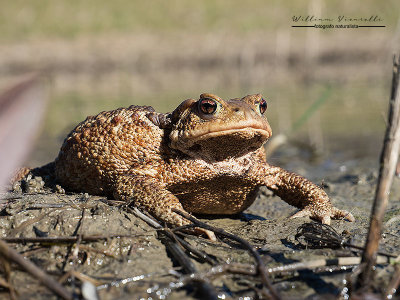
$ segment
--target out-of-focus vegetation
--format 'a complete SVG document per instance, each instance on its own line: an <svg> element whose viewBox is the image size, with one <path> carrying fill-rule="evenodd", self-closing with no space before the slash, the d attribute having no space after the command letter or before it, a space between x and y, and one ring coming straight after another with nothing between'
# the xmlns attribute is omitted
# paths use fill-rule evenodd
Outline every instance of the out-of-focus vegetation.
<svg viewBox="0 0 400 300"><path fill-rule="evenodd" d="M193 32L227 31L237 34L253 31L264 30L275 30L288 26L292 15L307 15L309 1L274 0L270 1L257 0L241 1L218 0L190 1L175 0L169 1L158 0L152 1L139 1L117 0L113 1L91 0L83 1L73 0L67 1L57 0L25 1L21 0L7 1L2 0L1 5L0 16L1 32L0 39L16 40L30 38L71 37L109 33L158 32L174 32L178 31ZM351 17L368 17L372 15L383 16L386 25L395 27L398 20L398 1L394 0L383 1L367 0L362 2L334 0L323 2L323 17L343 15Z"/></svg>
<svg viewBox="0 0 400 300"><path fill-rule="evenodd" d="M132 104L151 105L161 111L170 111L187 97L196 97L203 92L212 92L226 98L238 97L251 93L263 93L269 101L268 116L275 134L289 130L292 125L325 90L330 87L328 98L318 111L293 137L308 143L320 142L324 144L323 151L344 148L369 152L378 151L389 94L392 52L399 49L399 2L394 0L382 2L371 0L361 2L316 0L306 1L264 1L260 0L240 1L123 1L75 1L24 1L2 1L0 13L0 89L19 76L34 71L41 71L49 76L48 89L51 101L44 130L32 159L33 165L53 159L66 133L87 116L98 112ZM311 15L335 18L340 15L357 18L378 15L387 28L367 28L330 30L291 28L293 15ZM367 142L367 146L346 142L360 139Z"/></svg>

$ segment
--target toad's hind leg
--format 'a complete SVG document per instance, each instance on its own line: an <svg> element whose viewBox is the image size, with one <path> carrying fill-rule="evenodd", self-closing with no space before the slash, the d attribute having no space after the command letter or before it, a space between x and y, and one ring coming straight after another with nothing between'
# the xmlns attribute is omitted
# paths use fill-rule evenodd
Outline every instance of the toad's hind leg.
<svg viewBox="0 0 400 300"><path fill-rule="evenodd" d="M165 188L162 183L149 176L128 174L126 175L120 176L115 186L113 194L116 199L124 201L137 207L142 208L148 212L156 218L173 226L182 226L191 224L191 222L171 210L174 209L181 211L186 212L183 207L178 198ZM207 230L195 229L194 232L200 234L206 234L211 240L215 240L215 235Z"/></svg>

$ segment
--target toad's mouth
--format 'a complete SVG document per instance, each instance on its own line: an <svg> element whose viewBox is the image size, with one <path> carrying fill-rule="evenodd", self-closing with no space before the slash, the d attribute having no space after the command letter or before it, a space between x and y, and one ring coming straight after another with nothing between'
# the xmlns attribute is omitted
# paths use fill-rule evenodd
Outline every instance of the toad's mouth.
<svg viewBox="0 0 400 300"><path fill-rule="evenodd" d="M181 150L185 151L192 156L199 156L206 160L219 161L229 158L242 156L248 153L259 149L267 140L271 136L271 132L263 128L243 127L242 128L237 126L236 128L230 127L229 129L203 133L195 137L189 137Z"/></svg>
<svg viewBox="0 0 400 300"><path fill-rule="evenodd" d="M242 136L244 140L246 140L246 136L251 137L257 136L262 139L266 140L270 138L272 134L271 130L269 126L261 126L257 124L246 125L242 125L238 124L238 126L228 128L224 129L219 128L218 130L204 130L197 132L193 132L189 139L194 143L205 140L210 139L216 138L220 136L222 137L233 136Z"/></svg>
<svg viewBox="0 0 400 300"><path fill-rule="evenodd" d="M174 132L170 135L171 141L170 146L192 156L199 156L204 159L220 161L229 157L238 157L255 150L259 148L271 137L272 133L271 129L268 123L252 122L239 122L231 126L212 126L207 127L203 126L197 130Z"/></svg>

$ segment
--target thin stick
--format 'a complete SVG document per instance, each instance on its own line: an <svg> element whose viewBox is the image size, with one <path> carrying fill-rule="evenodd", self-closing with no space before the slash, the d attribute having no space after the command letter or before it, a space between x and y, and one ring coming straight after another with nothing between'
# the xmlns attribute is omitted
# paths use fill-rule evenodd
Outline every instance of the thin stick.
<svg viewBox="0 0 400 300"><path fill-rule="evenodd" d="M192 246L182 238L181 238L177 235L175 235L175 237L179 244L193 256L194 255L199 259L210 264L211 265L215 265L217 262L217 260L211 257L206 253L200 250L199 250ZM174 234L175 232L176 231L171 230Z"/></svg>
<svg viewBox="0 0 400 300"><path fill-rule="evenodd" d="M373 281L373 266L375 265L376 257L382 230L382 224L395 171L398 158L400 142L400 99L399 76L400 59L395 57L393 61L393 72L390 103L389 102L388 125L386 129L385 137L380 159L380 168L377 186L372 210L368 235L365 248L362 258L362 263L365 263L365 267L359 276L356 283L356 287L366 287Z"/></svg>
<svg viewBox="0 0 400 300"><path fill-rule="evenodd" d="M180 246L185 246L185 242L174 234L171 230L165 229L158 232L165 237L161 237L162 241L175 259L182 267L186 273L198 273L197 269L190 259L185 253ZM208 282L203 280L194 282L196 288L201 297L205 299L218 299L218 295L216 291L212 285ZM158 229L164 229L158 222L153 219L148 217L138 210L140 209L134 208L135 215L142 219L150 225Z"/></svg>
<svg viewBox="0 0 400 300"><path fill-rule="evenodd" d="M151 226L165 231L165 234L170 238L175 240L185 249L190 253L196 255L197 257L210 264L213 265L216 263L216 260L212 258L204 252L197 249L193 247L183 239L176 235L173 235L175 231L180 229L181 228L176 228L170 232L164 228L156 221L152 218L148 216L147 216L138 209L135 207L132 209L129 208L129 210L132 210L135 215L140 218L144 221Z"/></svg>
<svg viewBox="0 0 400 300"><path fill-rule="evenodd" d="M308 261L302 261L290 264L277 266L269 268L266 271L270 274L276 274L280 275L291 272L302 270L312 270L323 267L344 266L350 266L359 265L361 261L361 257L356 257L352 256L350 257L341 257L329 259L316 259ZM181 281L197 280L197 278L207 278L225 274L227 273L251 276L258 275L255 266L251 264L233 263L228 263L230 264L217 265L206 271L182 276L178 279ZM378 255L378 262L382 264L389 264L389 259Z"/></svg>
<svg viewBox="0 0 400 300"><path fill-rule="evenodd" d="M99 285L104 284L102 282L91 277L87 275L76 271L72 270L67 273L67 274L71 275L71 274L75 277L82 281L82 282L87 281L96 286L101 286ZM68 277L64 279L65 282L68 278ZM62 282L61 280L60 282Z"/></svg>
<svg viewBox="0 0 400 300"><path fill-rule="evenodd" d="M392 299L397 290L400 285L400 267L398 266L396 266L395 272L386 290L384 299Z"/></svg>
<svg viewBox="0 0 400 300"><path fill-rule="evenodd" d="M290 264L274 266L265 270L270 274L282 275L291 272L302 270L313 270L318 268L327 267L331 268L334 267L359 265L361 261L361 257L349 256L351 257L342 257L327 259L317 259L306 261L302 261ZM175 287L180 287L179 283L184 283L206 278L215 278L215 277L227 274L238 274L248 276L254 276L258 274L255 266L251 264L235 263L230 263L228 264L216 265L204 272L200 272L193 274L184 275L179 277L179 282L176 282ZM387 264L391 261L386 257L378 256L377 260L379 264ZM393 282L394 288L400 279L400 278L394 277ZM392 293L393 289L391 289Z"/></svg>
<svg viewBox="0 0 400 300"><path fill-rule="evenodd" d="M55 280L47 274L41 269L32 263L30 260L26 259L16 251L8 246L5 242L0 240L0 255L4 256L7 259L17 264L39 281L50 290L61 298L71 300L73 299L73 295L69 292L61 285Z"/></svg>
<svg viewBox="0 0 400 300"><path fill-rule="evenodd" d="M153 218L149 217L143 213L137 208L135 207L132 209L128 207L127 209L130 211L132 211L135 215L141 219L149 225L157 229L162 229L163 227L156 221Z"/></svg>
<svg viewBox="0 0 400 300"><path fill-rule="evenodd" d="M65 243L73 243L77 242L79 238L83 242L94 242L102 240L107 240L113 238L135 238L141 236L145 236L145 234L138 234L136 235L120 235L98 236L87 236L83 235L79 236L67 236L45 237L36 237L30 238L26 237L10 238L2 238L2 240L8 243L18 243L22 244L31 243L48 243L52 244Z"/></svg>
<svg viewBox="0 0 400 300"><path fill-rule="evenodd" d="M3 257L1 255L0 258L0 262L1 262L6 282L4 282L8 285L2 285L5 287L9 290L9 295L11 300L16 300L17 298L17 293L12 283L11 276L11 262Z"/></svg>
<svg viewBox="0 0 400 300"><path fill-rule="evenodd" d="M239 243L243 246L249 251L256 261L258 274L261 278L263 284L267 287L270 292L272 299L281 299L279 295L272 285L268 277L265 266L260 256L250 243L243 239L235 235L231 234L227 232L222 229L211 226L205 223L200 221L188 214L184 212L175 209L171 209L175 212L180 215L189 220L197 226L211 231L226 237Z"/></svg>
<svg viewBox="0 0 400 300"><path fill-rule="evenodd" d="M161 240L174 258L176 259L183 268L184 272L187 274L195 274L198 272L196 267L190 259L185 253L179 245L174 239L169 236L170 234L174 235L172 231L166 230L158 232L164 236L164 238L161 237ZM198 295L203 299L218 299L218 294L213 286L206 280L202 279L203 280L194 281L193 283L197 290Z"/></svg>

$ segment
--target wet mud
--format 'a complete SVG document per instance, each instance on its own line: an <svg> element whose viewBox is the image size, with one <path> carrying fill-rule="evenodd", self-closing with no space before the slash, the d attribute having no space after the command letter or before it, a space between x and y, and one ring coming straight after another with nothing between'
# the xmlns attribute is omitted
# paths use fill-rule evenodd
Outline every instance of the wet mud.
<svg viewBox="0 0 400 300"><path fill-rule="evenodd" d="M160 233L135 215L122 203L103 197L67 192L44 177L30 177L13 186L13 190L2 195L6 201L1 204L0 233L2 237L16 238L55 237L77 236L78 241L73 243L60 242L38 243L18 241L10 245L63 284L69 290L80 294L82 282L89 281L96 287L100 299L177 299L197 297L193 283L184 276L179 265L167 250ZM259 196L253 205L240 215L227 217L199 217L202 221L230 232L250 242L262 256L268 269L297 262L353 256L358 253L349 249L307 249L294 238L300 225L311 221L307 218L288 219L296 210L265 189L261 189ZM377 165L370 159L312 164L299 161L283 162L282 166L299 173L322 185L330 196L335 206L351 211L356 219L353 223L340 220L333 220L331 226L347 240L356 245L364 245L369 223L369 216L374 194L377 177ZM352 271L352 267L321 267L318 271L302 270L270 275L274 286L284 299L329 299L344 293L345 283ZM210 283L221 297L230 298L253 299L263 296L258 276L224 273L211 276L209 272L213 266L188 253L199 273L200 278ZM245 264L254 264L254 260L245 249L236 243L220 237L215 243L202 237L187 235L183 238L193 247L206 253L214 260L214 266ZM400 202L399 198L400 180L395 178L385 220L381 246L381 251L396 255L400 255ZM11 281L21 299L57 299L33 277L12 264ZM376 288L381 289L387 285L393 273L393 266L382 264L376 270ZM8 291L0 289L0 297L7 297ZM95 241L86 241L84 237L100 237Z"/></svg>

